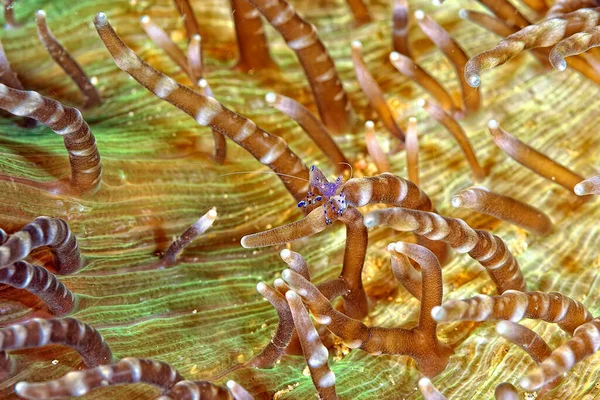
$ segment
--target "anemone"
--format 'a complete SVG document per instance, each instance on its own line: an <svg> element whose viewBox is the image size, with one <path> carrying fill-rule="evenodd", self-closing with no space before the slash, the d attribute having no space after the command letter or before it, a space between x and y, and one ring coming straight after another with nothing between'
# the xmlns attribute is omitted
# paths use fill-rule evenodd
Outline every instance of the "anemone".
<svg viewBox="0 0 600 400"><path fill-rule="evenodd" d="M298 0L6 1L1 30L0 79L4 112L0 121L0 282L0 336L0 397L9 399L83 395L88 399L179 399L203 396L236 400L328 398L426 398L443 399L514 398L520 394L542 398L597 398L600 289L598 278L598 135L600 96L597 48L597 0L479 0L469 0L347 1ZM371 226L372 217L398 214L426 239L403 232L403 224ZM458 312L450 306L475 312L477 321L437 322ZM36 13L39 9L47 12L47 32L39 13L40 35L56 39L44 45L37 36ZM472 199L473 179L498 197ZM150 38L139 21L145 17L165 34ZM296 114L290 117L274 107L280 99L289 98ZM441 239L473 256L446 253L448 246L435 247ZM513 136L507 149L495 143L494 133ZM318 143L303 131L314 128L324 135ZM395 125L406 129L406 142L401 144ZM83 109L96 92L102 101ZM317 182L309 167L322 171ZM22 117L40 117L37 126ZM463 84L480 82L474 91Z"/></svg>

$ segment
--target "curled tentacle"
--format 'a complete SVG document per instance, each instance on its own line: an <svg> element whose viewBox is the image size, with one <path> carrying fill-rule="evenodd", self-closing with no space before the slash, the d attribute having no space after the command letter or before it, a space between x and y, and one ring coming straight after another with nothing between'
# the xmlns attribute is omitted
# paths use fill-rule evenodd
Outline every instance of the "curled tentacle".
<svg viewBox="0 0 600 400"><path fill-rule="evenodd" d="M589 311L579 302L557 292L548 293L535 291L529 292L524 292L509 290L500 295L494 296L478 295L470 299L458 300L450 300L432 310L432 317L439 322L464 321L489 321L506 320L517 322L524 318L537 319L555 323L566 332L571 333L579 326L593 319Z"/></svg>
<svg viewBox="0 0 600 400"><path fill-rule="evenodd" d="M24 258L35 248L49 246L54 256L54 267L58 274L64 275L71 274L77 271L83 266L77 242L67 223L60 219L45 217L38 217L19 231L11 235L0 247L0 266L4 267Z"/></svg>
<svg viewBox="0 0 600 400"><path fill-rule="evenodd" d="M86 370L70 372L63 377L55 380L41 383L25 382L18 382L15 386L15 392L20 396L27 399L43 399L54 398L58 399L82 396L96 389L112 385L143 383L154 385L163 391L171 389L175 383L184 380L181 375L167 363L147 359L125 358L114 364L101 366Z"/></svg>

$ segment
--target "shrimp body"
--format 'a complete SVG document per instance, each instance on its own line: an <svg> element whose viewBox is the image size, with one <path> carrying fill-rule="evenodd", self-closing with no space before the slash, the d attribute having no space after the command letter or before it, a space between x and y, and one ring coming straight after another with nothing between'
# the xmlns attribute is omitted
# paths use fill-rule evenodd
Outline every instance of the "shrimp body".
<svg viewBox="0 0 600 400"><path fill-rule="evenodd" d="M303 208L323 202L323 209L326 225L332 224L332 218L335 213L339 216L343 214L347 207L344 194L341 191L343 183L341 174L334 182L329 182L322 172L314 165L310 167L309 178L309 190L305 199L298 203L298 207Z"/></svg>

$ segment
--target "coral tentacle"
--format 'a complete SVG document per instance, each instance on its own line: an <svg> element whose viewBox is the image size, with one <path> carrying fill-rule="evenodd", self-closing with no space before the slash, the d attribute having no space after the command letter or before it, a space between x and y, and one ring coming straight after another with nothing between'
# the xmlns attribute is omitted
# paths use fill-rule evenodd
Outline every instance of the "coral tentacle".
<svg viewBox="0 0 600 400"><path fill-rule="evenodd" d="M302 162L289 148L286 142L281 138L268 133L259 127L252 121L228 109L212 97L207 97L181 85L172 79L156 70L143 61L130 49L123 42L109 23L104 13L98 13L95 19L96 29L118 67L129 74L141 84L160 98L170 103L194 118L199 125L208 126L225 135L250 152L257 160L271 168L275 172L289 176L278 175L290 193L298 200L305 196L305 183L292 177L296 177L306 180L308 176L308 170Z"/></svg>

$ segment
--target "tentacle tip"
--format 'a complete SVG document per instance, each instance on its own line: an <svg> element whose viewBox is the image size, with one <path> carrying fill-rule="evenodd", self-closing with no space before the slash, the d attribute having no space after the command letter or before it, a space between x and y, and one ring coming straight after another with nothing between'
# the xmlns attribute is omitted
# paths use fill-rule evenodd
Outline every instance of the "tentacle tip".
<svg viewBox="0 0 600 400"><path fill-rule="evenodd" d="M367 228L371 228L375 226L375 218L371 217L373 216L365 216L364 219L364 224Z"/></svg>
<svg viewBox="0 0 600 400"><path fill-rule="evenodd" d="M262 294L265 290L266 288L266 284L262 283L264 282L259 282L256 286L257 291Z"/></svg>
<svg viewBox="0 0 600 400"><path fill-rule="evenodd" d="M576 195L581 196L588 194L585 188L585 185L581 183L579 183L574 186L573 191Z"/></svg>
<svg viewBox="0 0 600 400"><path fill-rule="evenodd" d="M27 382L21 381L17 383L16 383L14 387L14 390L17 395L24 398L31 398L27 396L27 394L29 385Z"/></svg>
<svg viewBox="0 0 600 400"><path fill-rule="evenodd" d="M459 17L462 19L468 19L468 10L464 9L460 9L458 13Z"/></svg>
<svg viewBox="0 0 600 400"><path fill-rule="evenodd" d="M554 68L558 70L559 71L564 71L567 67L567 63L565 59L559 59L561 60L556 60L553 64Z"/></svg>
<svg viewBox="0 0 600 400"><path fill-rule="evenodd" d="M425 390L430 388L432 384L432 383L430 379L426 377L419 378L418 385L420 389L421 390Z"/></svg>
<svg viewBox="0 0 600 400"><path fill-rule="evenodd" d="M442 5L443 1L444 0L432 0L432 4L436 6L438 6Z"/></svg>
<svg viewBox="0 0 600 400"><path fill-rule="evenodd" d="M490 119L488 123L488 128L494 130L499 128L499 123L494 119Z"/></svg>
<svg viewBox="0 0 600 400"><path fill-rule="evenodd" d="M292 290L288 290L285 295L286 299L289 300L294 300L298 298L298 296L296 292Z"/></svg>
<svg viewBox="0 0 600 400"><path fill-rule="evenodd" d="M395 251L395 247L396 243L394 241L393 243L389 243L387 247L387 250L390 251Z"/></svg>
<svg viewBox="0 0 600 400"><path fill-rule="evenodd" d="M290 269L286 269L282 271L281 276L282 277L284 281L289 283L289 279L290 280L292 276L292 272Z"/></svg>
<svg viewBox="0 0 600 400"><path fill-rule="evenodd" d="M353 41L352 41L351 45L353 49L361 49L362 47L362 43L360 41L356 40L355 40Z"/></svg>
<svg viewBox="0 0 600 400"><path fill-rule="evenodd" d="M208 211L207 216L208 217L212 219L216 219L218 215L216 207L213 207Z"/></svg>
<svg viewBox="0 0 600 400"><path fill-rule="evenodd" d="M400 53L396 52L397 51L392 51L389 55L389 59L393 62L398 61L400 58Z"/></svg>
<svg viewBox="0 0 600 400"><path fill-rule="evenodd" d="M417 9L414 13L414 17L418 20L423 20L425 18L425 14L421 9ZM435 5L435 0L434 3Z"/></svg>
<svg viewBox="0 0 600 400"><path fill-rule="evenodd" d="M248 236L243 236L240 242L240 243L242 247L247 248L251 248L251 246L248 242Z"/></svg>
<svg viewBox="0 0 600 400"><path fill-rule="evenodd" d="M36 17L44 18L46 17L46 13L45 11L40 9L41 10L37 10L35 14L36 14Z"/></svg>
<svg viewBox="0 0 600 400"><path fill-rule="evenodd" d="M463 202L461 198L458 196L456 195L452 197L451 202L452 206L456 208L458 208L462 207L464 203Z"/></svg>
<svg viewBox="0 0 600 400"><path fill-rule="evenodd" d="M370 129L374 129L374 122L370 120L367 120L365 123L365 128Z"/></svg>
<svg viewBox="0 0 600 400"><path fill-rule="evenodd" d="M280 257L284 260L289 259L291 256L291 251L288 249L283 249L280 253Z"/></svg>
<svg viewBox="0 0 600 400"><path fill-rule="evenodd" d="M192 35L192 40L197 41L201 41L201 38L200 34L196 34L198 33Z"/></svg>
<svg viewBox="0 0 600 400"><path fill-rule="evenodd" d="M201 88L206 88L208 85L208 83L206 79L203 78L198 81L198 86Z"/></svg>
<svg viewBox="0 0 600 400"><path fill-rule="evenodd" d="M531 381L528 377L525 377L520 380L520 386L525 390L529 390L527 391L534 390L533 385Z"/></svg>
<svg viewBox="0 0 600 400"><path fill-rule="evenodd" d="M275 103L277 99L277 95L273 92L268 92L265 96L265 101L269 104L273 104Z"/></svg>
<svg viewBox="0 0 600 400"><path fill-rule="evenodd" d="M237 383L236 382L232 380L228 380L226 383L227 388L231 390L233 390L237 385Z"/></svg>
<svg viewBox="0 0 600 400"><path fill-rule="evenodd" d="M440 306L436 306L431 309L431 315L434 320L440 322L445 320L447 316L447 313L445 309Z"/></svg>
<svg viewBox="0 0 600 400"><path fill-rule="evenodd" d="M107 24L107 17L105 13L104 12L100 12L96 14L95 19L95 24L98 25L103 25Z"/></svg>
<svg viewBox="0 0 600 400"><path fill-rule="evenodd" d="M479 75L475 73L473 73L468 75L466 80L467 80L468 85L474 88L475 88L479 87L481 83L481 79Z"/></svg>
<svg viewBox="0 0 600 400"><path fill-rule="evenodd" d="M410 117L408 120L409 123L417 123L417 119L414 117Z"/></svg>
<svg viewBox="0 0 600 400"><path fill-rule="evenodd" d="M510 328L510 323L509 325L508 321L501 321L497 323L495 328L497 333L502 336L503 336L508 332Z"/></svg>

